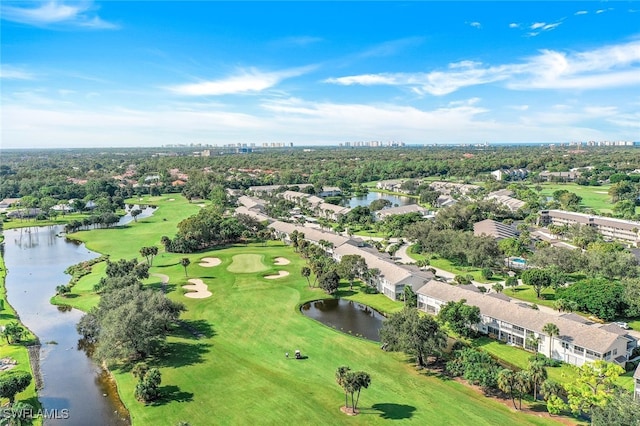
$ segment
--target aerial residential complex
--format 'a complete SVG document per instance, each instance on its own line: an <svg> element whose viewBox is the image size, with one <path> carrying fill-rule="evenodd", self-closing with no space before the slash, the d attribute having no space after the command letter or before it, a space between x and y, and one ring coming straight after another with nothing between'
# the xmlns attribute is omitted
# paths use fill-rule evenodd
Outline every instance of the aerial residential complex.
<svg viewBox="0 0 640 426"><path fill-rule="evenodd" d="M584 225L594 227L603 237L615 240L621 240L636 246L640 243L640 222L605 217L559 210L541 210L538 224L544 226L551 224L559 226L568 225Z"/></svg>
<svg viewBox="0 0 640 426"><path fill-rule="evenodd" d="M579 366L586 362L601 359L624 366L638 344L638 339L616 325L594 323L574 314L555 315L534 309L525 303L516 303L504 294L480 292L475 286L455 286L436 280L434 274L411 265L397 264L393 258L370 247L362 239L348 237L314 227L285 222L270 218L263 213L264 201L257 198L244 196L239 198L240 205L235 213L247 214L259 220L269 222L269 227L277 238L290 242L290 235L295 231L304 235L303 239L320 246L338 262L344 255L360 255L366 262L369 269L375 271L365 281L392 300L401 300L406 286L410 286L417 295L418 308L435 316L446 302L465 300L467 304L477 306L481 313L481 322L472 326L475 330L515 346L542 353L554 359ZM514 236L516 232L513 228L489 220L477 223L476 233L498 237ZM324 215L322 210L309 205L310 195L294 191L285 191L280 196L297 203L305 203L320 216ZM547 323L554 323L560 331L559 336L548 336L542 330ZM550 210L542 217L566 219L565 212ZM607 223L608 218L597 218L596 224ZM579 219L585 217L593 219L593 216L579 215ZM622 222L631 223L627 221L610 220L614 223ZM636 378L637 386L640 386L640 378Z"/></svg>
<svg viewBox="0 0 640 426"><path fill-rule="evenodd" d="M467 287L455 286L435 280L431 280L418 290L418 308L428 313L436 315L447 302L465 300L467 304L479 307L481 314L481 322L473 326L477 331L516 346L539 351L547 355L551 354L551 358L579 366L588 361L601 359L623 365L639 342L624 330L614 324L604 325L587 321L578 315L568 314L557 316L511 302L505 295L493 293L485 294ZM558 327L560 334L551 338L542 331L546 323L553 323ZM534 339L539 339L537 348Z"/></svg>

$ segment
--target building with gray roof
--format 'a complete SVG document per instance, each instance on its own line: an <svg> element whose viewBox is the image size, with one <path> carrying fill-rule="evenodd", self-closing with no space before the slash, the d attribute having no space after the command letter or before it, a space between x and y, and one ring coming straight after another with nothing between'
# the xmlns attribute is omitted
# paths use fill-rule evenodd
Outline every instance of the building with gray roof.
<svg viewBox="0 0 640 426"><path fill-rule="evenodd" d="M469 290L437 281L431 280L418 290L418 308L432 314L437 314L443 305L451 301L456 302L464 299L468 305L477 306L481 313L481 322L472 327L478 331L510 344L532 350L536 349L545 354L551 354L551 358L579 366L587 362L599 359L622 364L627 360L628 346L637 344L626 336L601 328L599 324L590 325L562 316L558 316L518 305L486 294L474 292ZM558 327L560 334L551 338L542 331L547 323L553 323ZM539 338L538 349L532 346L533 342L533 338Z"/></svg>

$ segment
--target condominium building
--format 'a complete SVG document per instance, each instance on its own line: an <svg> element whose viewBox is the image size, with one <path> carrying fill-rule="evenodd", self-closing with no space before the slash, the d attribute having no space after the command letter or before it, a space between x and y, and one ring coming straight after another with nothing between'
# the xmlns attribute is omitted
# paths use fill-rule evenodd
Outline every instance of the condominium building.
<svg viewBox="0 0 640 426"><path fill-rule="evenodd" d="M560 210L541 210L538 225L546 226L552 224L560 226L567 225L576 225L590 226L596 229L603 237L615 240L621 240L637 246L640 241L640 222L618 219Z"/></svg>

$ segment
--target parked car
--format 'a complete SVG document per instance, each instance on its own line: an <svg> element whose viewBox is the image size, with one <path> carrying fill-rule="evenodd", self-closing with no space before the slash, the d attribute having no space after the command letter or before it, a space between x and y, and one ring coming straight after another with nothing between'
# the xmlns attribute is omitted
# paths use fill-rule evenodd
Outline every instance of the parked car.
<svg viewBox="0 0 640 426"><path fill-rule="evenodd" d="M626 330L629 329L628 323L624 322L616 322L613 324L615 324L621 328Z"/></svg>

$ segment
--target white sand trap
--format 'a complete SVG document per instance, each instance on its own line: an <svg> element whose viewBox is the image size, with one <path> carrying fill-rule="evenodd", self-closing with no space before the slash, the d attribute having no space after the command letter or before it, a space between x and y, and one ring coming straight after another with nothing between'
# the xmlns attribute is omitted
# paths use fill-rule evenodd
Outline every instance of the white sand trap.
<svg viewBox="0 0 640 426"><path fill-rule="evenodd" d="M274 264L280 266L286 265L290 264L290 261L286 258L282 257L278 257L277 259L276 257Z"/></svg>
<svg viewBox="0 0 640 426"><path fill-rule="evenodd" d="M169 201L175 201L175 199L174 198L170 198L170 199L167 200Z"/></svg>
<svg viewBox="0 0 640 426"><path fill-rule="evenodd" d="M185 293L185 297L191 298L198 299L206 298L212 296L212 293L208 289L207 285L200 279L189 279L188 281L193 284L181 286L185 289L190 291Z"/></svg>
<svg viewBox="0 0 640 426"><path fill-rule="evenodd" d="M205 257L200 260L199 266L204 267L213 267L217 266L221 264L221 260L219 258L209 257Z"/></svg>
<svg viewBox="0 0 640 426"><path fill-rule="evenodd" d="M277 275L269 275L263 277L266 279L276 279L288 276L290 274L288 271L280 270Z"/></svg>
<svg viewBox="0 0 640 426"><path fill-rule="evenodd" d="M198 204L196 205L202 208L206 207L206 204Z"/></svg>
<svg viewBox="0 0 640 426"><path fill-rule="evenodd" d="M608 194L608 192L606 191L594 191L594 193L601 194Z"/></svg>

